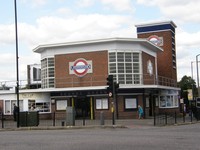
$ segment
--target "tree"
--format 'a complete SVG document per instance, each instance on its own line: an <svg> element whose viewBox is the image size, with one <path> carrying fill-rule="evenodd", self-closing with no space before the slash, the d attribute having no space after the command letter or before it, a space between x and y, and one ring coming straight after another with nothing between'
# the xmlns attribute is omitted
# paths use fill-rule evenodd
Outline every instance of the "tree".
<svg viewBox="0 0 200 150"><path fill-rule="evenodd" d="M183 76L181 80L178 82L178 86L181 88L181 92L180 95L182 99L183 97L185 101L186 99L188 102L188 94L187 90L189 89L193 89L193 97L196 97L197 96L197 92L196 83L190 76L185 76L187 75Z"/></svg>

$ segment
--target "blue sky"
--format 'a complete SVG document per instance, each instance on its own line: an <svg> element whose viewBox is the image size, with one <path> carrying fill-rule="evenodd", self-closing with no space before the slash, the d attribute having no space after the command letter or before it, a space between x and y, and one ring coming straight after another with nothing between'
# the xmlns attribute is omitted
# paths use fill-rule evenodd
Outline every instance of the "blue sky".
<svg viewBox="0 0 200 150"><path fill-rule="evenodd" d="M150 0L152 1L146 0L17 0L18 18L19 53L19 58L20 80L26 80L26 66L29 64L40 63L40 55L33 53L32 49L41 44L55 43L93 39L113 37L131 37L136 38L136 30L135 25L143 23L159 21L167 21L172 20L177 26L176 33L177 69L178 79L185 75L191 76L191 61L195 61L196 55L200 53L200 10L198 6L200 6L200 2L195 0ZM0 0L0 49L1 53L0 58L0 66L1 70L0 75L0 81L12 81L16 80L15 51L14 10L14 0ZM196 73L194 68L194 78L196 78ZM195 62L192 67L196 67Z"/></svg>

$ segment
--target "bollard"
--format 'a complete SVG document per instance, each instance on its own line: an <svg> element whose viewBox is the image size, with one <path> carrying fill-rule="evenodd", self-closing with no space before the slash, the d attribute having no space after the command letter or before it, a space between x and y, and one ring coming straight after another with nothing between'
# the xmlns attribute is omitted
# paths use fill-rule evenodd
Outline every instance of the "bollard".
<svg viewBox="0 0 200 150"><path fill-rule="evenodd" d="M185 114L183 110L183 121L185 124Z"/></svg>
<svg viewBox="0 0 200 150"><path fill-rule="evenodd" d="M105 124L104 119L104 112L102 110L100 113L100 125L104 125Z"/></svg>
<svg viewBox="0 0 200 150"><path fill-rule="evenodd" d="M156 126L156 114L154 110L154 126Z"/></svg>
<svg viewBox="0 0 200 150"><path fill-rule="evenodd" d="M175 110L175 124L177 124L177 115Z"/></svg>
<svg viewBox="0 0 200 150"><path fill-rule="evenodd" d="M2 121L1 119L2 123L2 128L4 128L4 115L2 111L1 117Z"/></svg>
<svg viewBox="0 0 200 150"><path fill-rule="evenodd" d="M55 111L53 114L53 126L55 126Z"/></svg>

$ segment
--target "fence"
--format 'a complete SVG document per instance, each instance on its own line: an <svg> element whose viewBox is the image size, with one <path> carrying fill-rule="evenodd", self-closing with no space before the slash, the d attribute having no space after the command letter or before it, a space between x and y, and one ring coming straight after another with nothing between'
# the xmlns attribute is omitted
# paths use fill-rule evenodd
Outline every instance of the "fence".
<svg viewBox="0 0 200 150"><path fill-rule="evenodd" d="M177 113L176 111L173 113L167 113L167 112L160 114L154 113L154 126L158 126L173 125L183 123L195 122L200 120L200 111L196 109L196 111L194 110L190 110L189 113Z"/></svg>
<svg viewBox="0 0 200 150"><path fill-rule="evenodd" d="M20 114L20 121L19 126L22 127L34 126L43 127L64 126L68 126L67 121L68 123L68 121L66 113L52 113L48 116L52 116L48 119L40 118L39 119L37 114L30 114L33 112L19 112L24 114ZM69 125L72 126L89 126L110 125L115 125L115 123L112 119L108 119L104 118L104 115L100 115L100 118L95 120L90 120L92 119L81 117L83 118L74 119L74 125ZM17 121L14 121L11 116L8 118L2 113L0 113L0 117L1 123L0 128L17 128ZM116 124L120 124L118 120Z"/></svg>

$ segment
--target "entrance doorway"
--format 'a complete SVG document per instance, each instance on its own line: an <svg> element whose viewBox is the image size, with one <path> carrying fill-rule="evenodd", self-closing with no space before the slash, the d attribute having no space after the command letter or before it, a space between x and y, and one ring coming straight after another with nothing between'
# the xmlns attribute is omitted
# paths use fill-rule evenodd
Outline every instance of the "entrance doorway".
<svg viewBox="0 0 200 150"><path fill-rule="evenodd" d="M77 97L74 102L75 109L76 115L75 114L76 119L90 118L90 101L88 97Z"/></svg>

